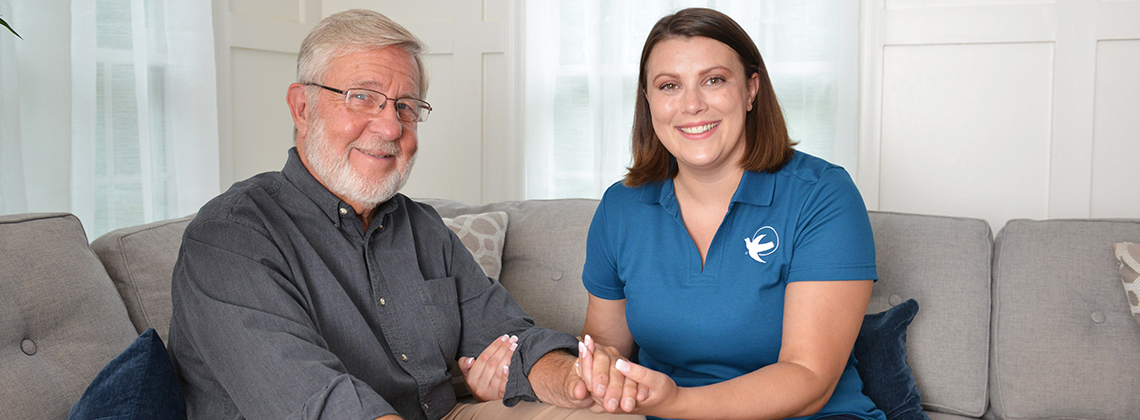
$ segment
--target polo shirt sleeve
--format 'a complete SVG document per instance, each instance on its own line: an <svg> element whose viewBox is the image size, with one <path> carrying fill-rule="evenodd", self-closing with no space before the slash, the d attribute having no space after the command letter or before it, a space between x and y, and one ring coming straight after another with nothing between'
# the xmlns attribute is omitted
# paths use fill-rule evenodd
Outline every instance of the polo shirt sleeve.
<svg viewBox="0 0 1140 420"><path fill-rule="evenodd" d="M189 359L202 362L182 366L182 375L212 378L224 389L246 419L304 418L309 419L371 419L397 412L385 399L363 382L349 374L340 360L326 346L304 306L303 290L290 280L286 261L267 233L231 220L219 218L192 225L185 235L173 276L172 294L175 322L187 339L185 343L171 343L174 354L190 354Z"/></svg>
<svg viewBox="0 0 1140 420"><path fill-rule="evenodd" d="M616 233L613 229L618 228L617 224L611 227L609 215L610 206L613 201L611 194L614 188L610 188L600 202L589 227L586 248L586 255L583 272L583 284L589 293L600 298L610 300L618 300L625 299L624 284L618 273L617 264L617 259L613 253L612 240Z"/></svg>
<svg viewBox="0 0 1140 420"><path fill-rule="evenodd" d="M788 273L788 282L831 280L877 280L873 234L865 205L855 185L846 171L840 167L832 167L823 171L819 178L806 197L796 225L797 234L793 247L793 254Z"/></svg>

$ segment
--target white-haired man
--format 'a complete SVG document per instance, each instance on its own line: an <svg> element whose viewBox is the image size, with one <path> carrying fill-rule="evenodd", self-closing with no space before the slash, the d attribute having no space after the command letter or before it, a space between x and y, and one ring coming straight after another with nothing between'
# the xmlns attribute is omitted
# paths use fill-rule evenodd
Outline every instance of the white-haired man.
<svg viewBox="0 0 1140 420"><path fill-rule="evenodd" d="M573 369L578 341L569 335L536 327L498 283L490 281L433 209L397 193L409 175L417 150L417 128L432 109L424 99L427 87L420 41L405 29L376 12L353 10L332 15L317 25L303 43L298 60L298 82L289 86L287 99L295 125L295 143L283 171L259 175L237 184L204 206L186 230L173 277L173 313L169 342L190 419L321 419L560 418L592 416L583 408L594 404ZM457 362L475 396L490 403L457 404L447 367Z"/></svg>

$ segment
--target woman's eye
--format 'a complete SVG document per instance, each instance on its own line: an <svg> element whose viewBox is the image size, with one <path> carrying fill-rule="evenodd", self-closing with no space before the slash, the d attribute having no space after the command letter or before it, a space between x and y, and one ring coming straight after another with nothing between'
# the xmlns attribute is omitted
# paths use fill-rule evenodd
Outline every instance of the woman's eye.
<svg viewBox="0 0 1140 420"><path fill-rule="evenodd" d="M716 76L718 77L713 77L708 80L707 84L713 85L717 85L722 84L726 82L726 80L722 77Z"/></svg>
<svg viewBox="0 0 1140 420"><path fill-rule="evenodd" d="M661 90L674 90L678 88L678 85L674 83L664 83L658 88Z"/></svg>

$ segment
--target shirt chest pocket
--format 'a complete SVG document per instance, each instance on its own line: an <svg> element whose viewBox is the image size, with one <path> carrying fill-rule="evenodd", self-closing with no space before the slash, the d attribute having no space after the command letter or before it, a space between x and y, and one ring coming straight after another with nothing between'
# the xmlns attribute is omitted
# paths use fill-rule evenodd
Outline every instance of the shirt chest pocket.
<svg viewBox="0 0 1140 420"><path fill-rule="evenodd" d="M456 354L460 337L461 325L456 285L456 278L453 276L440 278L425 280L421 289L421 295L434 335L442 353L446 357L452 357Z"/></svg>

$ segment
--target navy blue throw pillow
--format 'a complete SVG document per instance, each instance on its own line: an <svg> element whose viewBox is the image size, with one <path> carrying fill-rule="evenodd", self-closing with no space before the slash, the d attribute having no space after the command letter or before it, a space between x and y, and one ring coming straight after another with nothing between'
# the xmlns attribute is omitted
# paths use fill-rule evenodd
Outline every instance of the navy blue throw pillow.
<svg viewBox="0 0 1140 420"><path fill-rule="evenodd" d="M79 419L104 419L123 420L146 419L185 419L185 408L170 358L161 339L151 327L145 331L123 352L107 364L95 378L69 413L68 420Z"/></svg>
<svg viewBox="0 0 1140 420"><path fill-rule="evenodd" d="M857 370L864 384L863 391L886 416L888 420L930 420L921 408L921 397L911 370L906 361L906 331L918 310L918 304L914 299L910 299L884 312L865 316L854 349Z"/></svg>

